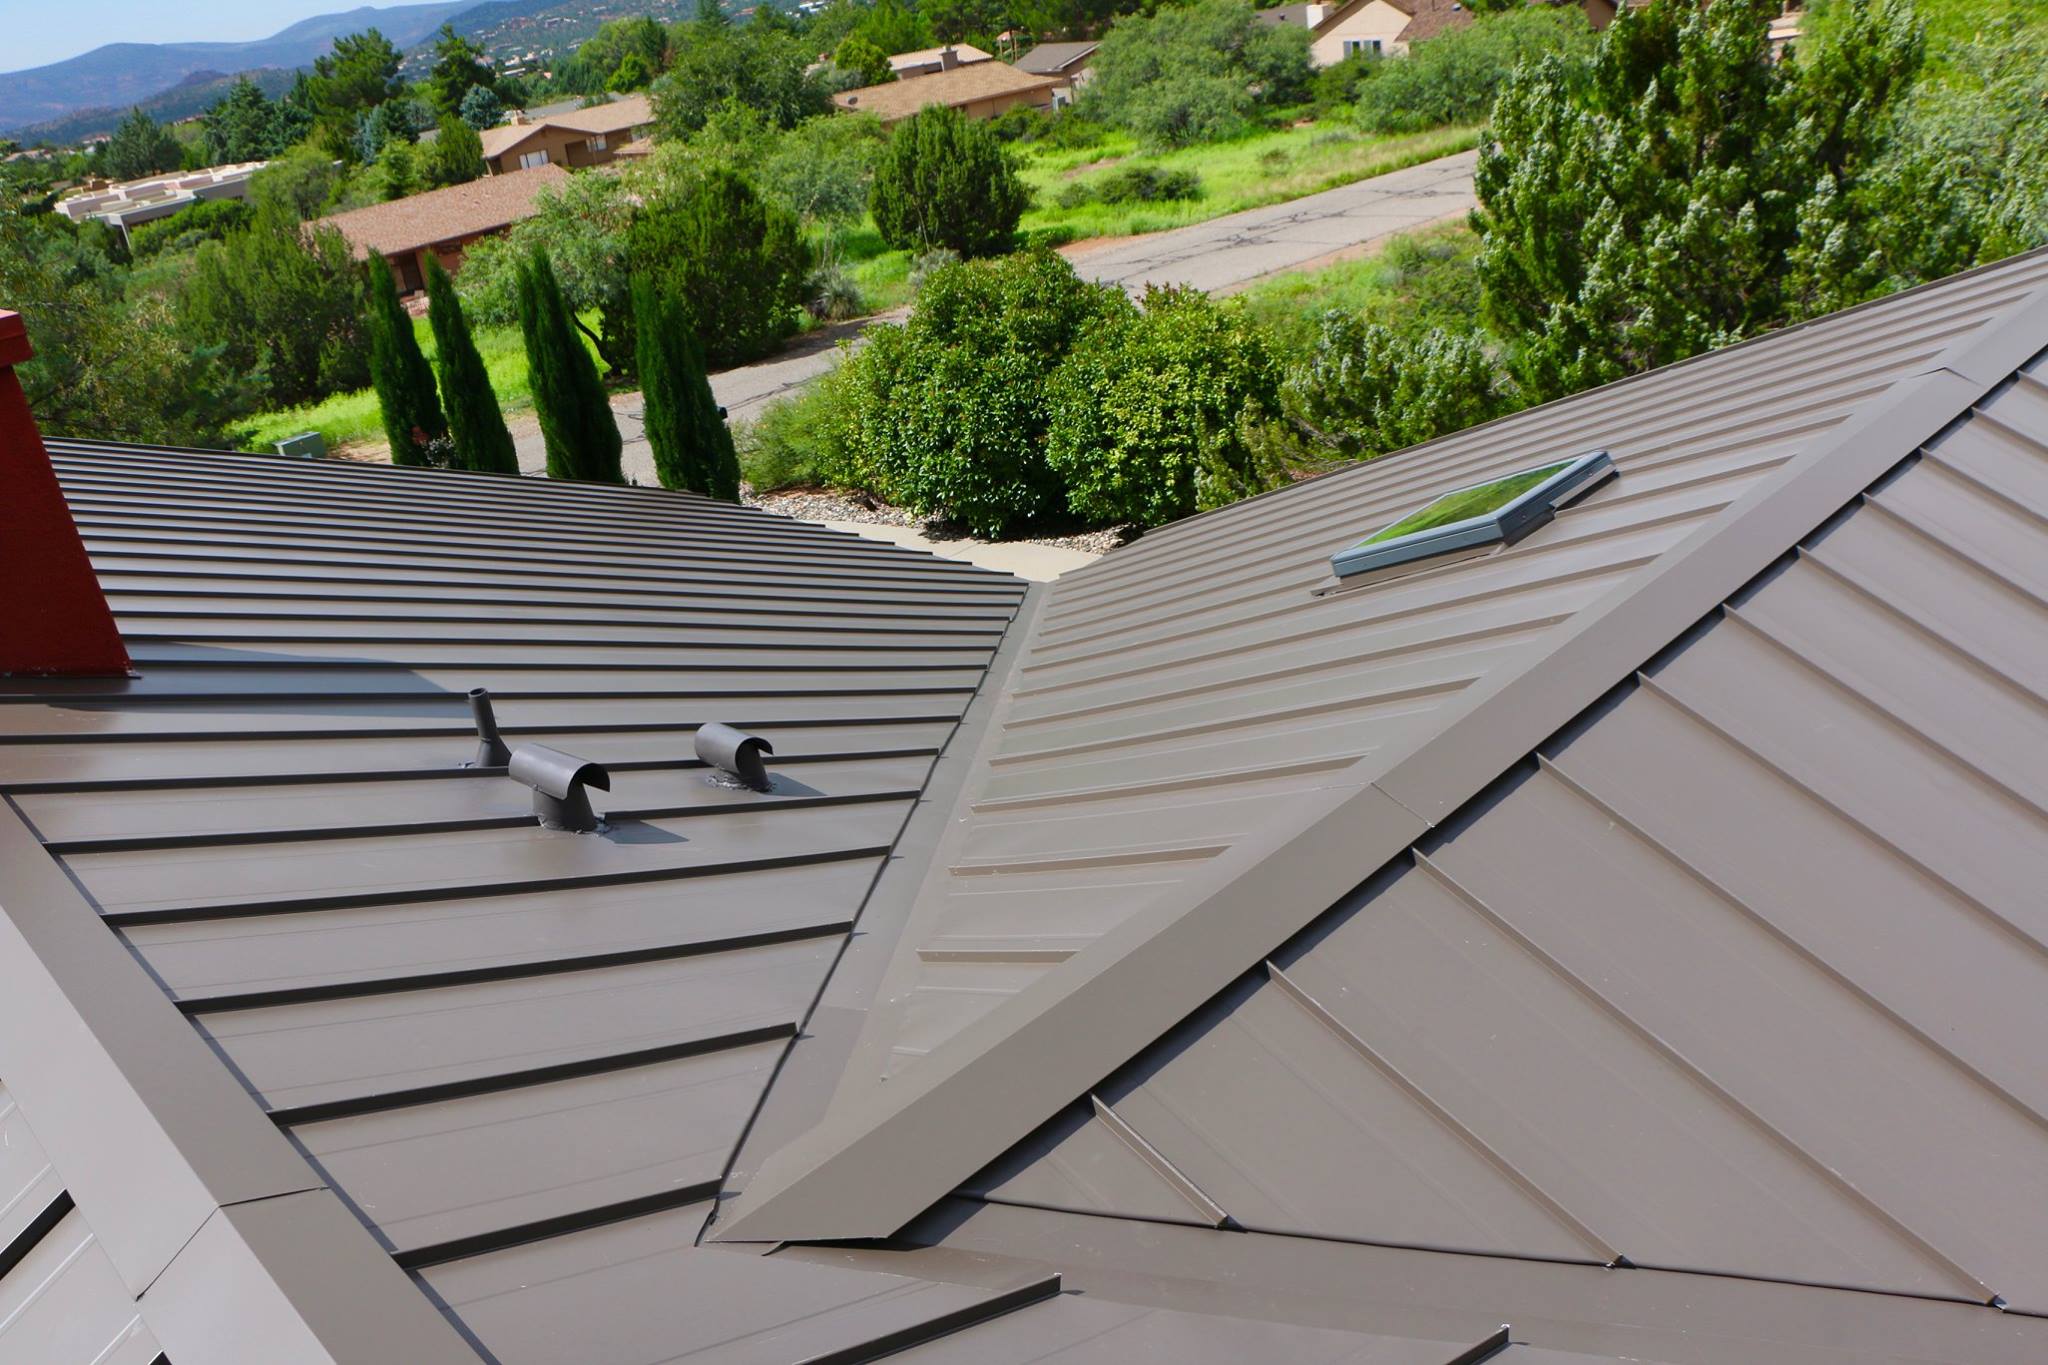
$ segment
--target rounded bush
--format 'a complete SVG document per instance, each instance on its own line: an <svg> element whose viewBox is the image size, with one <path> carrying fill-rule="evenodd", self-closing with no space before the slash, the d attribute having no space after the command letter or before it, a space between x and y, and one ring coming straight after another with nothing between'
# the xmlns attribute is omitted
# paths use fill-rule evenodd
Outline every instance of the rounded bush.
<svg viewBox="0 0 2048 1365"><path fill-rule="evenodd" d="M922 251L944 246L964 257L996 255L1008 249L1030 196L1003 145L991 131L948 107L932 105L897 125L878 165L869 206L885 242L893 247Z"/></svg>

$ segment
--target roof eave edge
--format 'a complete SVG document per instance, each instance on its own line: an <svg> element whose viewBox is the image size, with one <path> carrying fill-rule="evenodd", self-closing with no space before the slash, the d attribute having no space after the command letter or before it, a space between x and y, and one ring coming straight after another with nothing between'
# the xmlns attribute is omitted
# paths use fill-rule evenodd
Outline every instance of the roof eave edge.
<svg viewBox="0 0 2048 1365"><path fill-rule="evenodd" d="M1562 629L1549 648L1518 670L1481 680L1459 698L1442 728L1364 771L1346 770L1347 785L1304 793L1295 823L1232 848L1207 870L971 1025L895 1082L822 1124L768 1160L716 1241L841 1240L890 1236L1222 990L1615 687L1973 405L2048 343L2048 288L2041 288L1990 319L1752 490Z"/></svg>

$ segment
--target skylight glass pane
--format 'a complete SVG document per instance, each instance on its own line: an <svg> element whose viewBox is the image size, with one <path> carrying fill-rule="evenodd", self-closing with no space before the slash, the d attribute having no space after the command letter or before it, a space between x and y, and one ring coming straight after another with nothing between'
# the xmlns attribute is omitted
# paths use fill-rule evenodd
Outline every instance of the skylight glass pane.
<svg viewBox="0 0 2048 1365"><path fill-rule="evenodd" d="M1359 544L1370 545L1495 512L1513 501L1516 497L1570 466L1574 461L1565 460L1445 494L1406 517L1388 526Z"/></svg>

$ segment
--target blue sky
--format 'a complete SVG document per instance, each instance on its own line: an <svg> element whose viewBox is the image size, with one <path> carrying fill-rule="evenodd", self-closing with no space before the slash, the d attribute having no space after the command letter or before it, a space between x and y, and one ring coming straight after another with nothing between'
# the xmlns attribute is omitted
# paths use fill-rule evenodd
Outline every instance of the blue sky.
<svg viewBox="0 0 2048 1365"><path fill-rule="evenodd" d="M306 17L355 9L363 0L0 0L0 71L18 70L62 60L110 42L242 41L263 38Z"/></svg>

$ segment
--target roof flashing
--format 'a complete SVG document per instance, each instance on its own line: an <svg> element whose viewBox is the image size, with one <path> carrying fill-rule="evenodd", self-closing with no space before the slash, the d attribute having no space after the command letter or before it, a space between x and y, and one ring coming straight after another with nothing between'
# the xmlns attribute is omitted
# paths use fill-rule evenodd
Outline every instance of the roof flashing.
<svg viewBox="0 0 2048 1365"><path fill-rule="evenodd" d="M1331 570L1340 583L1380 569L1497 544L1511 545L1550 520L1558 508L1579 497L1616 473L1608 452L1601 449L1447 491L1370 536L1330 556Z"/></svg>

